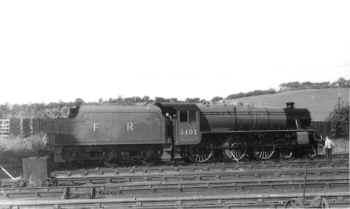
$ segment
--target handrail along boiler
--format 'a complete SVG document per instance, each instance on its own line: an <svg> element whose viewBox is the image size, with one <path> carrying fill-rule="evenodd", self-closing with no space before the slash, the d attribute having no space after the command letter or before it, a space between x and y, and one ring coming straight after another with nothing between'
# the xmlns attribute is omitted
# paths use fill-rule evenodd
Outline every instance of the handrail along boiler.
<svg viewBox="0 0 350 209"><path fill-rule="evenodd" d="M287 159L299 154L306 154L310 157L314 157L317 153L317 140L314 130L310 128L311 118L308 109L294 108L294 103L287 103L286 107L281 109L263 108L258 108L220 104L166 103L156 103L144 105L115 105L111 104L97 105L84 105L71 110L70 118L51 120L47 131L49 143L54 150L54 161L59 162L66 162L78 160L89 160L122 161L128 160L139 161L152 161L159 160L165 151L172 157L180 156L192 162L206 162L215 157L220 156L228 160L237 161L249 156L262 160L266 160L278 155L283 158Z"/></svg>

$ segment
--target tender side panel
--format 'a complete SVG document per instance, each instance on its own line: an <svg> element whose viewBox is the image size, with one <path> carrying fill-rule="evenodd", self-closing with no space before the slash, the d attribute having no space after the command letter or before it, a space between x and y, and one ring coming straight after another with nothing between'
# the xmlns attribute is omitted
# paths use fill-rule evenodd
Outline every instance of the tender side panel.
<svg viewBox="0 0 350 209"><path fill-rule="evenodd" d="M137 112L107 112L97 111L95 112L87 112L81 113L76 119L68 119L63 123L59 123L58 127L56 127L56 133L60 133L55 136L55 144L58 145L115 145L142 144L165 144L165 123L160 111L158 112L150 112L152 111L144 112L139 111Z"/></svg>

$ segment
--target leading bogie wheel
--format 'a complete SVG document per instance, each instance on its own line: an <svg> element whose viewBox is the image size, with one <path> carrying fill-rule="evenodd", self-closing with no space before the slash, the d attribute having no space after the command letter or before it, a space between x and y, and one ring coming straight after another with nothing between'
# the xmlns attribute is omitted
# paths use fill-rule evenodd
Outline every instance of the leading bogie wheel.
<svg viewBox="0 0 350 209"><path fill-rule="evenodd" d="M280 157L280 158L285 159L292 159L294 155L294 154L293 150L285 149L283 149L279 151Z"/></svg>
<svg viewBox="0 0 350 209"><path fill-rule="evenodd" d="M312 146L308 153L307 152L307 157L311 159L314 159L317 155L317 150L316 146Z"/></svg>

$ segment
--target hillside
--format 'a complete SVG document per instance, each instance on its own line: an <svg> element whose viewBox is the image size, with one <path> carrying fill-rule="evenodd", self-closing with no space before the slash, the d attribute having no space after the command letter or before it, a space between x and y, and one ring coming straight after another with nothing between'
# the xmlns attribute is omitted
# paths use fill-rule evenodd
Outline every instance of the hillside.
<svg viewBox="0 0 350 209"><path fill-rule="evenodd" d="M230 100L226 103L238 103L253 104L254 106L271 107L275 107L279 108L284 107L286 102L290 102L291 101L295 102L295 107L308 108L311 112L311 114L313 121L323 121L327 118L329 114L334 108L338 103L338 98L340 98L340 102L344 103L349 101L350 88L328 88L326 89L309 89L290 91L273 94L246 97Z"/></svg>

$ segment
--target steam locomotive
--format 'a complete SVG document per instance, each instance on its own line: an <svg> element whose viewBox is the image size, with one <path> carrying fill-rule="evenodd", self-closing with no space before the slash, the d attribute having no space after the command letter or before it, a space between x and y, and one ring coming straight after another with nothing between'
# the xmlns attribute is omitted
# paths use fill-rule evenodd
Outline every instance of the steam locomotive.
<svg viewBox="0 0 350 209"><path fill-rule="evenodd" d="M53 150L53 158L55 162L69 162L77 160L99 160L116 162L129 161L158 161L165 155L172 159L179 157L195 163L202 163L218 157L233 161L239 161L246 157L251 157L261 160L267 160L274 156L278 156L285 159L291 158L299 153L311 157L316 157L318 140L314 131L310 127L311 118L308 109L294 108L294 103L287 103L287 107L279 109L246 107L222 104L164 103L156 103L145 105L84 105L71 109L69 118L52 120L47 131L49 144Z"/></svg>

